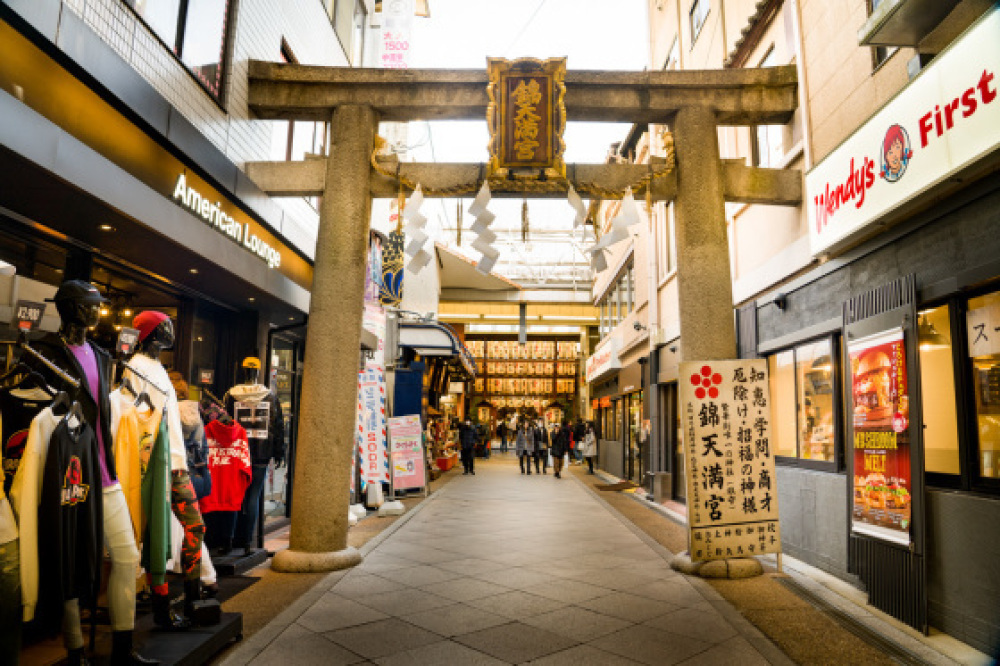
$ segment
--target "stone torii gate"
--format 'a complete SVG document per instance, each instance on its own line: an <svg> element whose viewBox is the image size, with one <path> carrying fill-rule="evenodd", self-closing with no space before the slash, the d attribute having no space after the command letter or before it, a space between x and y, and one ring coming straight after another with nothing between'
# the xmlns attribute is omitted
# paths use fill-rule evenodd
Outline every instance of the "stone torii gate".
<svg viewBox="0 0 1000 666"><path fill-rule="evenodd" d="M361 555L347 545L348 495L345 491L354 454L358 351L362 324L363 290L372 197L396 197L399 183L385 172L423 184L429 196L460 183L474 182L483 173L479 164L399 164L387 158L372 164L379 121L487 119L489 79L485 71L391 70L309 66L251 61L249 69L249 105L259 118L330 122L329 150L325 159L247 164L248 175L266 192L275 196L322 196L297 440L299 463L296 467L290 548L275 555L273 569L291 572L331 570L356 565ZM797 105L797 80L794 66L775 68L656 72L567 71L565 78L566 120L653 123L672 127L677 168L664 177L648 180L652 201L675 201L677 258L682 360L710 360L736 357L730 265L724 201L798 205L802 196L801 174L797 171L753 168L719 158L718 125L787 124ZM649 165L567 165L567 174L605 190L621 191L650 172ZM522 191L496 192L494 196L523 196ZM546 196L566 196L564 188Z"/></svg>

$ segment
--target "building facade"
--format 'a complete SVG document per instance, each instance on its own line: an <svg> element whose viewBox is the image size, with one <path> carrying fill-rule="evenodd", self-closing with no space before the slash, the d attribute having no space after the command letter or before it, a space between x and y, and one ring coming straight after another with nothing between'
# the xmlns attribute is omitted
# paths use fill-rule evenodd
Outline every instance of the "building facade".
<svg viewBox="0 0 1000 666"><path fill-rule="evenodd" d="M1000 516L993 378L996 357L991 338L997 286L997 164L995 52L997 12L991 2L770 1L652 0L648 3L652 69L797 66L800 107L788 125L719 129L720 157L759 167L801 170L804 202L797 207L726 203L738 355L768 358L777 456L784 552L867 590L871 604L918 628L934 627L987 652L1000 642L997 586L989 574L1000 548L994 526ZM683 444L677 424L677 351L679 347L671 206L657 205L636 236L613 247L614 261L594 281L593 300L602 310L601 340L587 366L602 431L602 467L639 483L656 478L659 499L684 503ZM641 375L643 417L653 424L647 453L650 476L641 479L628 469L632 404L621 387L626 367L644 357L657 360L657 376ZM615 147L613 159L643 163L662 154L662 127L640 126ZM605 202L596 218L606 227L617 204ZM895 387L882 389L891 364Z"/></svg>

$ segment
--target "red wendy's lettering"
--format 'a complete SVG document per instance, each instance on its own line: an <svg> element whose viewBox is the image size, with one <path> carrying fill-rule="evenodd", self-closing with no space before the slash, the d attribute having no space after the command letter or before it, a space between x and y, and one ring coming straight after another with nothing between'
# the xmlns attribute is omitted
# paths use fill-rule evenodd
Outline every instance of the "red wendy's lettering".
<svg viewBox="0 0 1000 666"><path fill-rule="evenodd" d="M875 163L865 155L861 167L855 170L855 159L851 158L849 174L844 183L838 183L831 190L831 186L828 182L824 192L814 197L817 231L821 232L828 222L828 218L834 214L841 206L856 199L855 207L860 208L864 203L867 190L874 184L874 173Z"/></svg>
<svg viewBox="0 0 1000 666"><path fill-rule="evenodd" d="M967 118L975 114L979 107L979 103L975 97L978 88L979 100L985 105L993 102L997 96L997 91L989 87L994 78L994 74L988 70L984 70L977 84L970 87L943 107L936 104L933 111L929 111L921 117L919 123L921 147L928 146L931 131L934 130L936 137L941 137L944 133L954 127L957 110L962 107L962 117Z"/></svg>

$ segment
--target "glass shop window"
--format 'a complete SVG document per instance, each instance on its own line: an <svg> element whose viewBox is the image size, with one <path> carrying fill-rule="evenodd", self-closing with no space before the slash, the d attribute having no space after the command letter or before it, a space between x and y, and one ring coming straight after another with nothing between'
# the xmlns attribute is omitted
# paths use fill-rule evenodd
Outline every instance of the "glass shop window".
<svg viewBox="0 0 1000 666"><path fill-rule="evenodd" d="M923 420L924 428L925 471L958 475L960 471L959 437L950 313L948 305L920 311L918 321L918 341Z"/></svg>
<svg viewBox="0 0 1000 666"><path fill-rule="evenodd" d="M776 455L803 460L831 463L835 461L836 406L835 393L837 382L834 362L832 340L828 338L803 344L768 357L772 407L773 435Z"/></svg>
<svg viewBox="0 0 1000 666"><path fill-rule="evenodd" d="M157 36L184 64L212 96L218 99L222 98L226 65L227 33L229 25L230 0L126 0L126 2Z"/></svg>
<svg viewBox="0 0 1000 666"><path fill-rule="evenodd" d="M975 434L977 443L978 477L990 479L1000 478L1000 334L996 329L1000 324L1000 292L993 292L985 295L969 299L967 316L972 385L975 397Z"/></svg>

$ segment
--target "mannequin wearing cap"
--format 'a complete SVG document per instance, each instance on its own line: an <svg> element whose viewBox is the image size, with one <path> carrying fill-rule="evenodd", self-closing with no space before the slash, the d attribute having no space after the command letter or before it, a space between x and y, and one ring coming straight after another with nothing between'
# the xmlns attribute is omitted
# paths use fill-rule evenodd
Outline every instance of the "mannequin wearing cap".
<svg viewBox="0 0 1000 666"><path fill-rule="evenodd" d="M133 326L139 331L136 352L128 362L135 373L126 368L123 374L137 392L147 392L156 412L164 414L169 442L170 472L170 503L174 514L185 530L181 555L181 561L185 579L185 618L178 617L171 610L167 586L160 576L153 586L153 600L154 622L161 627L171 629L187 629L194 615L193 603L201 599L201 569L202 545L205 528L187 466L187 456L177 397L167 372L160 361L161 352L172 347L174 343L174 328L170 318L162 312L146 311L134 317ZM139 377L136 373L141 373L145 379Z"/></svg>
<svg viewBox="0 0 1000 666"><path fill-rule="evenodd" d="M112 664L154 664L159 662L143 659L132 647L135 613L135 595L134 574L139 558L126 503L116 475L110 431L109 375L110 355L86 339L87 330L98 323L101 304L106 301L95 287L84 281L72 280L62 284L53 299L61 321L59 333L49 335L32 345L55 365L80 381L80 387L71 394L81 405L84 418L94 429L98 441L99 463L103 492L94 496L101 499L103 538L111 557L112 566L108 586L108 599L113 635ZM79 628L79 608L70 602L66 607L64 621L64 638L69 649L71 664L84 663L82 634ZM50 379L51 385L68 390L47 368L39 366L38 370ZM25 595L25 619L29 619L34 607Z"/></svg>
<svg viewBox="0 0 1000 666"><path fill-rule="evenodd" d="M253 536L258 523L260 503L269 466L273 459L277 467L283 463L285 454L284 427L281 407L276 395L266 386L259 382L261 363L257 357L248 357L243 360L244 383L232 387L223 398L227 412L246 429L252 462L252 481L244 496L242 506L236 521L232 544L234 548L249 549L253 546ZM266 410L266 420L260 417L261 409Z"/></svg>

